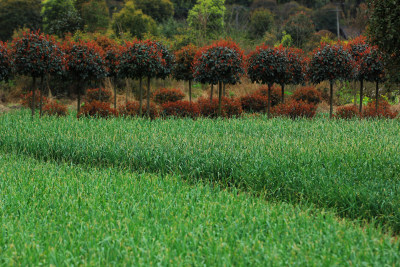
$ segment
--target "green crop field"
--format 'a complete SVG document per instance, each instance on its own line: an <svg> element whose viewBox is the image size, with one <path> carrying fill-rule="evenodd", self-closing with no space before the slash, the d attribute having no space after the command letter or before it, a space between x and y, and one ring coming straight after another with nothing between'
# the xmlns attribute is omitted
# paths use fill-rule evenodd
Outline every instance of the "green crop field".
<svg viewBox="0 0 400 267"><path fill-rule="evenodd" d="M277 265L395 265L400 261L398 235L400 228L400 123L396 120L329 120L323 117L313 120L268 119L264 117L223 120L198 119L154 120L116 118L107 120L102 119L48 118L31 120L26 110L0 115L0 265L111 265L237 265L248 266L272 264Z"/></svg>

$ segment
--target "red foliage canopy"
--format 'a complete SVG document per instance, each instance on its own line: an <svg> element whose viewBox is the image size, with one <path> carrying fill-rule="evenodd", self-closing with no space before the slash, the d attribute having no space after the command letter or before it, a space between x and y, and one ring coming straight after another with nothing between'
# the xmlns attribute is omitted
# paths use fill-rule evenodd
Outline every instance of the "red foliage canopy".
<svg viewBox="0 0 400 267"><path fill-rule="evenodd" d="M49 73L61 75L62 73L65 61L65 55L54 38L39 32L28 31L23 33L22 37L15 38L12 42L12 53L13 61L16 73L33 77L42 77Z"/></svg>
<svg viewBox="0 0 400 267"><path fill-rule="evenodd" d="M250 78L253 82L258 82L264 84L269 84L271 85L275 83L283 85L288 84L298 84L304 82L304 76L305 62L302 55L303 53L301 49L287 48L283 47L282 45L277 47L270 47L263 45L256 48L256 50L250 53L248 57L248 69L247 71Z"/></svg>
<svg viewBox="0 0 400 267"><path fill-rule="evenodd" d="M173 75L176 80L182 80L187 81L192 80L194 79L193 74L192 67L198 48L191 44L187 46L186 46L175 52L176 63L173 70Z"/></svg>
<svg viewBox="0 0 400 267"><path fill-rule="evenodd" d="M345 80L351 78L353 71L353 61L352 57L349 52L345 49L341 43L334 44L336 45L323 44L318 48L314 50L309 65L308 74L307 74L310 81L316 84L324 81L328 81L332 82L338 79Z"/></svg>
<svg viewBox="0 0 400 267"><path fill-rule="evenodd" d="M245 60L243 51L237 44L231 41L221 40L209 46L204 47L197 52L193 64L193 75L196 80L202 83L216 84L221 81L225 84L235 84L239 82L241 77L245 72Z"/></svg>
<svg viewBox="0 0 400 267"><path fill-rule="evenodd" d="M67 40L64 43L64 48L66 55L67 63L66 61L67 71L71 75L74 80L81 81L87 81L95 79L99 79L105 77L107 73L104 56L104 51L98 46L96 42L92 41L79 41Z"/></svg>
<svg viewBox="0 0 400 267"><path fill-rule="evenodd" d="M8 44L0 41L0 81L5 80L7 80L11 72L11 61L10 52L8 49Z"/></svg>

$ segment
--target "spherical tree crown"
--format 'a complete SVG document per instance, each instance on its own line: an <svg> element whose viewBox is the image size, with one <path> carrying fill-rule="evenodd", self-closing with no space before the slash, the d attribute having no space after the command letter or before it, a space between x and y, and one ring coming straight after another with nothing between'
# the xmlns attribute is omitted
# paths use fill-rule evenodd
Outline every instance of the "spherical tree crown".
<svg viewBox="0 0 400 267"><path fill-rule="evenodd" d="M10 52L7 47L8 47L8 44L0 41L0 81L7 80L9 77L11 73L11 65L12 67L11 61Z"/></svg>
<svg viewBox="0 0 400 267"><path fill-rule="evenodd" d="M163 52L159 48L158 44L150 40L140 41L135 39L134 41L126 43L122 50L120 58L119 73L120 76L126 78L132 78L155 77L159 73L161 69L167 65L166 61L163 57Z"/></svg>
<svg viewBox="0 0 400 267"><path fill-rule="evenodd" d="M278 47L271 47L264 45L257 47L255 51L251 52L248 57L248 70L247 68L248 75L252 82L256 82L264 84L269 84L271 85L275 83L280 84L286 84L291 78L295 71L291 72L291 68L289 68L289 59L288 54L286 50L282 45ZM293 56L293 53L290 55ZM291 60L294 62L294 59Z"/></svg>
<svg viewBox="0 0 400 267"><path fill-rule="evenodd" d="M360 36L350 41L347 45L347 49L353 58L354 60L358 60L361 55L369 46L367 42L367 40L365 36Z"/></svg>
<svg viewBox="0 0 400 267"><path fill-rule="evenodd" d="M164 79L169 76L172 72L173 68L175 64L175 56L170 50L167 46L160 42L156 41L154 42L160 52L161 52L163 64L160 64L156 76L157 78Z"/></svg>
<svg viewBox="0 0 400 267"><path fill-rule="evenodd" d="M371 47L367 47L359 56L355 62L355 78L359 80L363 80L371 82L383 82L385 78L384 60L382 55L379 51L377 46L373 46Z"/></svg>
<svg viewBox="0 0 400 267"><path fill-rule="evenodd" d="M175 52L176 63L173 70L173 75L176 80L182 80L186 81L194 79L193 75L192 66L196 54L198 50L198 48L191 44L187 46L186 46Z"/></svg>
<svg viewBox="0 0 400 267"><path fill-rule="evenodd" d="M15 38L12 42L12 50L13 62L16 73L33 77L41 77L48 73L61 75L62 73L65 61L65 55L60 47L54 38L39 32L28 31L23 33L23 37Z"/></svg>
<svg viewBox="0 0 400 267"><path fill-rule="evenodd" d="M94 79L100 79L106 77L107 73L104 56L104 51L98 46L96 42L92 41L79 41L67 40L64 44L64 48L66 55L66 62L67 72L70 73L73 79L81 81L88 81Z"/></svg>
<svg viewBox="0 0 400 267"><path fill-rule="evenodd" d="M196 80L202 83L217 84L218 82L222 82L226 84L235 84L239 82L241 77L245 72L245 66L244 53L235 42L222 40L199 50L196 54L193 64L193 75Z"/></svg>
<svg viewBox="0 0 400 267"><path fill-rule="evenodd" d="M293 85L301 84L305 81L305 77L307 62L307 58L303 56L305 55L301 49L289 48L288 47L286 55L288 59L287 76L286 84L295 84Z"/></svg>
<svg viewBox="0 0 400 267"><path fill-rule="evenodd" d="M307 75L310 81L316 84L324 81L328 81L332 82L336 80L343 80L350 79L353 74L353 61L352 57L349 52L345 49L341 43L338 43L333 45L323 44L318 48L314 50L309 64L308 71Z"/></svg>

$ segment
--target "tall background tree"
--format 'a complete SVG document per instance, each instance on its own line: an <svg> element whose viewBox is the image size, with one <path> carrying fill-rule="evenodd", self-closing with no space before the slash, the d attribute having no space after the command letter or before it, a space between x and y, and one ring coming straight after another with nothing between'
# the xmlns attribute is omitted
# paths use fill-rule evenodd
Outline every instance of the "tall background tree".
<svg viewBox="0 0 400 267"><path fill-rule="evenodd" d="M283 27L283 30L287 32L293 39L294 43L296 47L303 47L303 46L310 38L315 31L315 27L311 19L307 14L303 12L300 12L290 17L285 23Z"/></svg>
<svg viewBox="0 0 400 267"><path fill-rule="evenodd" d="M6 41L12 37L13 31L25 27L34 30L40 29L42 21L40 13L41 11L41 0L0 0L0 40Z"/></svg>
<svg viewBox="0 0 400 267"><path fill-rule="evenodd" d="M390 80L397 83L400 83L400 29L400 5L398 0L368 0L368 11L369 17L368 34L371 39L372 43L377 45L384 54L388 66L387 68Z"/></svg>
<svg viewBox="0 0 400 267"><path fill-rule="evenodd" d="M81 4L80 13L85 25L85 29L90 32L100 31L104 31L107 29L110 22L109 14L109 10L105 0L91 0Z"/></svg>
<svg viewBox="0 0 400 267"><path fill-rule="evenodd" d="M124 33L129 33L138 38L142 39L146 33L150 33L155 34L157 31L157 26L155 21L148 15L144 14L142 10L136 8L134 1L127 1L122 9L117 13L113 15L112 27L116 34L120 35Z"/></svg>
<svg viewBox="0 0 400 267"><path fill-rule="evenodd" d="M158 22L162 22L173 16L174 12L174 7L173 3L169 0L134 0L134 1L136 8L142 10L144 14L145 14L151 17Z"/></svg>
<svg viewBox="0 0 400 267"><path fill-rule="evenodd" d="M45 33L59 36L64 37L66 33L74 33L75 31L83 29L84 24L81 18L74 5L74 0L45 0L42 4L42 8L41 13L43 20L43 29Z"/></svg>
<svg viewBox="0 0 400 267"><path fill-rule="evenodd" d="M190 27L193 32L194 36L199 37L203 41L207 38L213 39L218 37L218 36L223 30L224 25L225 7L225 0L197 0L196 4L189 12L187 20Z"/></svg>

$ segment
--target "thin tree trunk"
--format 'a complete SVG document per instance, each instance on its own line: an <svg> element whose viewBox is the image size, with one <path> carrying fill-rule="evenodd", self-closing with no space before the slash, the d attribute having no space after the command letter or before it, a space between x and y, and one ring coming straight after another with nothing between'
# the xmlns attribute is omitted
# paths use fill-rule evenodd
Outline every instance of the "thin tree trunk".
<svg viewBox="0 0 400 267"><path fill-rule="evenodd" d="M117 93L116 82L116 78L114 77L110 80L112 87L113 85L114 93L114 109L117 109Z"/></svg>
<svg viewBox="0 0 400 267"><path fill-rule="evenodd" d="M378 112L378 108L379 94L379 83L377 80L376 85L376 113Z"/></svg>
<svg viewBox="0 0 400 267"><path fill-rule="evenodd" d="M219 93L218 91L219 95L218 93L219 99L218 98L219 103L218 110L218 115L221 116L222 114L222 95L223 91L222 93L223 87L222 82L219 82Z"/></svg>
<svg viewBox="0 0 400 267"><path fill-rule="evenodd" d="M125 81L126 83L126 87L125 89L126 97L125 101L126 99L126 105L128 102L128 98L129 90L131 90L129 80L127 77Z"/></svg>
<svg viewBox="0 0 400 267"><path fill-rule="evenodd" d="M191 105L192 99L192 81L190 78L189 83L189 101Z"/></svg>
<svg viewBox="0 0 400 267"><path fill-rule="evenodd" d="M211 84L211 88L210 99L210 104L212 102L213 98L213 84Z"/></svg>
<svg viewBox="0 0 400 267"><path fill-rule="evenodd" d="M223 83L223 96L226 97L226 85L227 84Z"/></svg>
<svg viewBox="0 0 400 267"><path fill-rule="evenodd" d="M359 109L359 113L362 114L363 98L363 90L364 84L363 80L360 80L360 96Z"/></svg>
<svg viewBox="0 0 400 267"><path fill-rule="evenodd" d="M357 94L356 81L353 81L353 85L354 91L353 89L354 93L354 101L353 99L354 103L354 106L358 105L357 104Z"/></svg>
<svg viewBox="0 0 400 267"><path fill-rule="evenodd" d="M32 84L32 96L31 111L32 119L34 118L35 112L35 93L36 81L36 77L33 77Z"/></svg>
<svg viewBox="0 0 400 267"><path fill-rule="evenodd" d="M285 85L283 84L281 84L281 95L282 93L281 98L281 102L284 103L284 95Z"/></svg>
<svg viewBox="0 0 400 267"><path fill-rule="evenodd" d="M150 86L151 78L149 77L148 76L147 92L147 117L150 118Z"/></svg>
<svg viewBox="0 0 400 267"><path fill-rule="evenodd" d="M39 109L39 116L41 119L42 115L42 111L43 95L42 97L43 93L44 81L44 76L41 76L40 87L40 94L39 98L40 96Z"/></svg>
<svg viewBox="0 0 400 267"><path fill-rule="evenodd" d="M78 97L77 106L77 110L78 114L80 113L81 99L81 86L79 82L78 83L78 89L77 87L78 93Z"/></svg>
<svg viewBox="0 0 400 267"><path fill-rule="evenodd" d="M139 82L139 92L140 90L139 95L140 95L139 98L139 116L142 117L142 110L143 94L142 79L142 77L140 77Z"/></svg>
<svg viewBox="0 0 400 267"><path fill-rule="evenodd" d="M334 117L333 116L333 81L330 81L330 118Z"/></svg>
<svg viewBox="0 0 400 267"><path fill-rule="evenodd" d="M267 110L267 114L268 118L270 118L271 102L271 91L272 85L270 84L268 84L268 97Z"/></svg>

